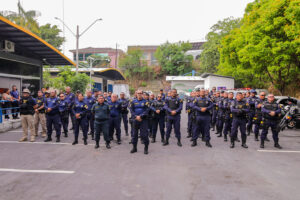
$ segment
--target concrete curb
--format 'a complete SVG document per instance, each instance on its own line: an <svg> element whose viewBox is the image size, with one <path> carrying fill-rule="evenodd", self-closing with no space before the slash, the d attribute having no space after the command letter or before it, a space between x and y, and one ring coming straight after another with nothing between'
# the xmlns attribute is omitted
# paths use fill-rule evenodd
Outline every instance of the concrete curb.
<svg viewBox="0 0 300 200"><path fill-rule="evenodd" d="M16 129L21 127L21 119L14 119L16 120L2 121L4 122L0 124L0 133L6 132L11 130Z"/></svg>

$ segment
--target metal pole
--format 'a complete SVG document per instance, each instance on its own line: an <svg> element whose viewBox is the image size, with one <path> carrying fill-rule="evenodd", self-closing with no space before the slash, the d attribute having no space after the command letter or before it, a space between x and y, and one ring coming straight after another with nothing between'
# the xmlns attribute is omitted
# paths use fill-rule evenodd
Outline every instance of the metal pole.
<svg viewBox="0 0 300 200"><path fill-rule="evenodd" d="M63 0L62 4L63 3L62 7L63 11L62 15L63 13L63 22L64 20L64 0ZM63 37L65 40L65 26L63 26ZM65 54L65 41L63 44L63 54Z"/></svg>
<svg viewBox="0 0 300 200"><path fill-rule="evenodd" d="M79 27L77 24L76 39L76 76L78 74L78 70L79 60L79 51L78 53L79 49Z"/></svg>
<svg viewBox="0 0 300 200"><path fill-rule="evenodd" d="M118 56L118 44L116 42L116 53L115 64L115 68L117 68L117 64Z"/></svg>
<svg viewBox="0 0 300 200"><path fill-rule="evenodd" d="M90 89L92 89L92 74L91 76L92 68L93 60L90 59Z"/></svg>

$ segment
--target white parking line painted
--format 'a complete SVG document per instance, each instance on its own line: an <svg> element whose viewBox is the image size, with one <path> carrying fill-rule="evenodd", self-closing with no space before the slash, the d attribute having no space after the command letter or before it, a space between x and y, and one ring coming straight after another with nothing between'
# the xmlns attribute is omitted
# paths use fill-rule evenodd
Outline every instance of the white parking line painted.
<svg viewBox="0 0 300 200"><path fill-rule="evenodd" d="M258 150L256 151L261 152L276 153L300 153L300 151L290 151L276 150Z"/></svg>
<svg viewBox="0 0 300 200"><path fill-rule="evenodd" d="M72 145L72 143L66 143L58 142L60 143L52 142L26 142L10 141L0 141L0 143L9 144L39 144L54 145ZM83 144L77 144L74 146L81 145L86 146ZM95 145L93 144L87 144L91 146L91 145Z"/></svg>
<svg viewBox="0 0 300 200"><path fill-rule="evenodd" d="M27 173L43 173L60 174L71 174L75 173L75 171L71 171L57 170L31 170L17 169L1 168L0 167L0 172L10 172Z"/></svg>

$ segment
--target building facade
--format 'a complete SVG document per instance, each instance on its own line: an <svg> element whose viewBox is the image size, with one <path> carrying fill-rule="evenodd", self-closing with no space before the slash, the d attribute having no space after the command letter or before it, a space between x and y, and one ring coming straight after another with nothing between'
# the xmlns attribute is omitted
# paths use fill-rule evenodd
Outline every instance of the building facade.
<svg viewBox="0 0 300 200"><path fill-rule="evenodd" d="M124 53L123 51L119 49L107 48L100 48L89 47L85 48L79 49L79 61L83 61L83 62L87 61L87 58L92 55L99 56L110 59L109 60L109 67L112 68L117 68L118 64L118 60L120 56L120 55ZM76 63L76 50L70 50L71 53L73 53L73 59Z"/></svg>
<svg viewBox="0 0 300 200"><path fill-rule="evenodd" d="M142 51L143 53L142 60L146 62L148 66L157 66L158 64L158 62L156 58L155 57L155 53L157 49L159 46L152 45L150 46L128 46L127 50L130 51L128 50L134 49L138 49Z"/></svg>

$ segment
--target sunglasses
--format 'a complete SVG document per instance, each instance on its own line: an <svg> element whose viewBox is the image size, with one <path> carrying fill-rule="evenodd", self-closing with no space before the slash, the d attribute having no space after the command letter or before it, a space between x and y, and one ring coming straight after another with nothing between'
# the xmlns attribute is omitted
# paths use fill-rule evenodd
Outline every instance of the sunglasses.
<svg viewBox="0 0 300 200"><path fill-rule="evenodd" d="M264 95L259 95L262 96L266 96Z"/></svg>
<svg viewBox="0 0 300 200"><path fill-rule="evenodd" d="M144 94L142 93L136 93L139 94Z"/></svg>

